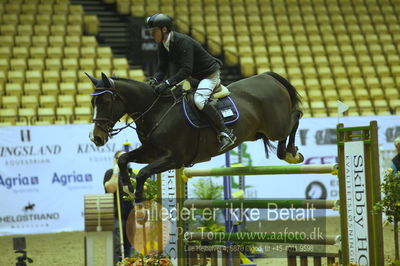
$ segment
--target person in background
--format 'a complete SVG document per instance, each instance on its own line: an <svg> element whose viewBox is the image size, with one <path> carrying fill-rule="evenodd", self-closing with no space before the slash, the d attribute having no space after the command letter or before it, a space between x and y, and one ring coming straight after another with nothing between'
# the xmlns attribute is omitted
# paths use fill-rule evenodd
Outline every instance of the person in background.
<svg viewBox="0 0 400 266"><path fill-rule="evenodd" d="M114 237L114 258L116 263L122 260L121 256L120 233L120 228L118 219L117 196L117 185L119 190L119 197L121 209L122 227L124 246L124 257L130 257L132 253L132 249L127 236L126 231L126 223L129 215L133 207L132 203L125 200L123 200L123 196L128 196L123 190L122 182L118 182L119 168L117 163L120 156L126 152L121 150L114 153L114 161L113 168L109 169L105 172L103 183L106 193L114 193L114 208L115 206L114 231L113 233Z"/></svg>
<svg viewBox="0 0 400 266"><path fill-rule="evenodd" d="M393 157L390 168L392 168L395 172L400 171L400 136L394 140L394 146L395 146L397 151L397 155Z"/></svg>
<svg viewBox="0 0 400 266"><path fill-rule="evenodd" d="M216 108L210 104L209 99L214 89L220 85L220 69L222 65L221 61L210 54L202 47L200 43L187 35L174 31L172 18L165 14L157 13L147 18L146 22L149 29L154 40L158 45L158 70L150 80L149 84L160 94L178 84L182 81L189 78L199 80L194 97L194 101L197 108L207 119L217 134L217 138L219 142L219 151L222 151L234 144L236 137L225 125L222 117ZM173 75L164 80L170 64L176 67L177 72Z"/></svg>

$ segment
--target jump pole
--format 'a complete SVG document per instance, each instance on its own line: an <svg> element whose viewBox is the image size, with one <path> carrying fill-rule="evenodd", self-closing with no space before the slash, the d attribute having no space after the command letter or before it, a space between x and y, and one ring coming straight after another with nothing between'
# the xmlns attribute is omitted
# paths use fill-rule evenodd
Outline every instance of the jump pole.
<svg viewBox="0 0 400 266"><path fill-rule="evenodd" d="M338 164L326 164L324 165L293 165L271 166L265 166L243 167L220 168L192 169L185 168L183 171L183 175L187 177L202 176L213 176L246 175L266 175L289 174L307 174L328 173L332 173L338 170Z"/></svg>
<svg viewBox="0 0 400 266"><path fill-rule="evenodd" d="M195 208L199 209L208 208L213 209L217 208L221 209L232 208L240 208L238 209L251 208L265 209L274 208L304 208L308 209L312 208L317 209L331 209L340 207L337 200L271 200L238 200L234 199L232 200L188 200L184 201L184 207L189 208Z"/></svg>

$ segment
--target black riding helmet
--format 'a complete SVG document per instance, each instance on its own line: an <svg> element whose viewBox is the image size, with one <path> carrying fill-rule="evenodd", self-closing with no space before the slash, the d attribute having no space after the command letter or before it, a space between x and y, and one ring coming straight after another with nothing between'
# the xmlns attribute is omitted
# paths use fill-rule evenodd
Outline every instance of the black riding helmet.
<svg viewBox="0 0 400 266"><path fill-rule="evenodd" d="M167 27L168 31L171 31L173 27L173 22L172 18L165 14L161 13L157 13L151 16L146 19L147 26L150 28L152 28L159 27L157 28Z"/></svg>

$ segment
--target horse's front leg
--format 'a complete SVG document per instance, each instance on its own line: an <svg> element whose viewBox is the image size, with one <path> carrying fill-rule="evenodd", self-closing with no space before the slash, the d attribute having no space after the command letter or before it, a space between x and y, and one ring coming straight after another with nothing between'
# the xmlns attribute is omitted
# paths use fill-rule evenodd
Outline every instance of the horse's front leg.
<svg viewBox="0 0 400 266"><path fill-rule="evenodd" d="M145 167L140 170L136 177L137 183L136 181L135 202L138 203L143 202L144 184L149 177L153 174L155 174L163 172L172 169L180 168L183 165L177 161L175 157L169 156L165 156L157 159Z"/></svg>
<svg viewBox="0 0 400 266"><path fill-rule="evenodd" d="M128 169L128 163L130 162L143 163L147 163L151 161L151 155L150 157L151 152L143 146L141 146L141 147L121 155L118 160L118 166L120 170L120 174L122 181L123 184L128 186L129 191L133 193L134 192L134 188L130 181Z"/></svg>

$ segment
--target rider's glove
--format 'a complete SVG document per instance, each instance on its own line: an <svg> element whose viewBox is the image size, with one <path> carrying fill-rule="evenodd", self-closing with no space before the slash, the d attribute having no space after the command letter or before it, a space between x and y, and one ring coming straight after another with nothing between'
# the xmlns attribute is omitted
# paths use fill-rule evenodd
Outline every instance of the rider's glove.
<svg viewBox="0 0 400 266"><path fill-rule="evenodd" d="M168 80L165 81L155 87L155 91L157 94L161 94L167 90L167 89L171 88L171 86L168 81Z"/></svg>

